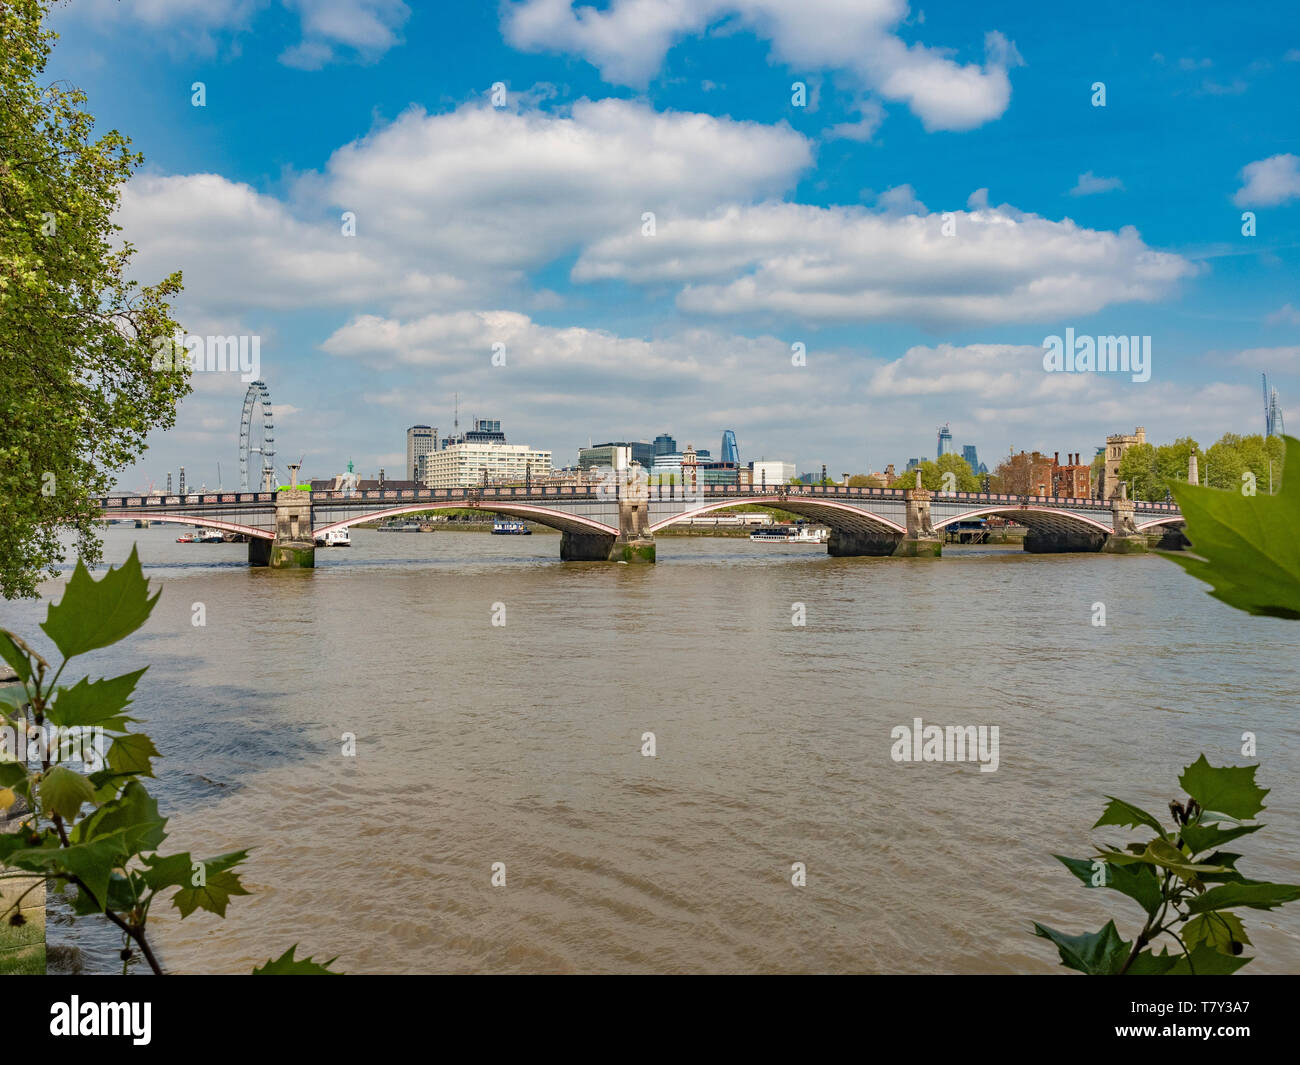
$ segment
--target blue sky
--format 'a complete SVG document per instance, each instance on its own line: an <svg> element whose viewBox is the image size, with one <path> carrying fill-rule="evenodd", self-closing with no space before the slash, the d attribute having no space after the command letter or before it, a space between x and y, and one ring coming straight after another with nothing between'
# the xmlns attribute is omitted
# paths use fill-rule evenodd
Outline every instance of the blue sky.
<svg viewBox="0 0 1300 1065"><path fill-rule="evenodd" d="M857 473L930 453L942 422L992 466L1010 447L1090 454L1106 435L1144 424L1153 440L1261 431L1260 371L1267 371L1287 403L1300 394L1300 307L1296 242L1300 203L1300 32L1276 9L1181 3L1094 3L1065 14L1028 3L911 5L895 1L619 0L578 11L557 0L451 5L379 0L72 0L52 20L61 37L47 74L84 87L102 127L126 131L148 162L124 192L121 222L145 281L182 268L187 281L178 316L193 334L261 336L261 370L273 395L280 462L306 455L306 473L328 476L353 459L361 472L402 476L405 426L419 421L449 429L454 392L464 414L500 418L510 440L552 450L567 465L589 438L651 438L660 431L716 451L723 428L736 429L743 459L767 456ZM121 483L138 488L184 463L190 479L234 485L242 383L235 374L200 373L177 421ZM1152 376L1045 373L1042 340L1069 328L1078 334L1151 336ZM341 212L355 212L356 236L342 235ZM1254 212L1257 235L1242 236L1242 212ZM192 83L204 83L207 106L192 106ZM794 343L806 345L807 365L791 365ZM1093 106L1093 83L1105 83L1106 107ZM491 365L495 343L505 344L506 365Z"/></svg>

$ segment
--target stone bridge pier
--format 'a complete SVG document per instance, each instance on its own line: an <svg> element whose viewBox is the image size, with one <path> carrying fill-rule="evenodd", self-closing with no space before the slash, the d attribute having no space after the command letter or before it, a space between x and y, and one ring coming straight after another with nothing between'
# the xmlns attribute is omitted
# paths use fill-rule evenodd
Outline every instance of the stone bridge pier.
<svg viewBox="0 0 1300 1065"><path fill-rule="evenodd" d="M621 478L616 488L619 529L617 536L607 534L563 531L561 541L561 559L565 561L601 561L635 563L654 563L656 559L656 545L650 529L649 508L649 490L646 482L629 471L618 471Z"/></svg>
<svg viewBox="0 0 1300 1065"><path fill-rule="evenodd" d="M269 566L274 569L291 569L314 568L315 545L312 501L310 491L291 487L276 493L274 539L250 538L249 543L249 563L253 566Z"/></svg>

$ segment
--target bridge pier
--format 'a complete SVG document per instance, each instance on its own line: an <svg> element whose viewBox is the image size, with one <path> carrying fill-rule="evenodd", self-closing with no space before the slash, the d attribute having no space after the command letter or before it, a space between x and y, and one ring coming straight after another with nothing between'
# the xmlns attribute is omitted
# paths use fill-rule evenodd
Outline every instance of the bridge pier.
<svg viewBox="0 0 1300 1065"><path fill-rule="evenodd" d="M942 540L933 527L931 519L931 507L932 493L920 486L920 471L917 473L917 488L905 490L904 495L906 502L906 536L899 541L893 554L897 557L940 557L942 553Z"/></svg>
<svg viewBox="0 0 1300 1065"><path fill-rule="evenodd" d="M826 552L832 557L889 556L895 553L903 539L900 534L883 532L879 533L834 529L830 533Z"/></svg>
<svg viewBox="0 0 1300 1065"><path fill-rule="evenodd" d="M273 540L249 538L249 566L268 566L273 569L295 569L314 568L315 541L313 531L313 513L310 491L292 489L276 492L275 509L275 535Z"/></svg>
<svg viewBox="0 0 1300 1065"><path fill-rule="evenodd" d="M1108 537L1106 533L1098 531L1067 531L1039 529L1030 527L1024 537L1023 550L1032 553L1051 553L1096 552L1102 550Z"/></svg>
<svg viewBox="0 0 1300 1065"><path fill-rule="evenodd" d="M1106 553L1132 554L1148 552L1147 538L1137 531L1135 520L1135 503L1127 498L1127 484L1122 482L1120 494L1112 500L1112 515L1113 531L1106 539L1100 550Z"/></svg>

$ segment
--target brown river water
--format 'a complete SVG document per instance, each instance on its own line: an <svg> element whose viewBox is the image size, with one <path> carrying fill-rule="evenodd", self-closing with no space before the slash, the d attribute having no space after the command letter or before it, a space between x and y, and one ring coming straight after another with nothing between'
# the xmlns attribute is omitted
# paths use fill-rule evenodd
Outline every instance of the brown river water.
<svg viewBox="0 0 1300 1065"><path fill-rule="evenodd" d="M1300 738L1296 700L1300 624L1248 617L1217 602L1178 568L1159 557L1030 556L1015 548L948 548L943 560L829 559L821 548L708 538L661 538L657 566L559 563L559 537L354 532L352 548L318 550L316 570L292 575L247 568L245 545L176 545L179 526L106 530L106 559L119 562L137 542L147 574L164 593L147 626L122 644L79 660L100 676L149 665L132 711L163 753L154 789L171 821L168 848L205 856L251 847L244 878L252 895L233 899L224 919L160 907L150 920L163 965L181 972L244 972L293 943L349 972L1055 972L1056 949L1031 934L1035 919L1071 933L1096 930L1113 914L1125 939L1137 932L1137 906L1116 892L1088 891L1050 855L1090 856L1092 842L1134 839L1125 829L1090 830L1110 794L1165 814L1181 768L1204 751L1213 764L1260 762L1267 829L1240 842L1246 875L1300 883ZM999 726L999 766L891 760L891 730L920 716L926 724ZM1300 972L1300 903L1274 912L1243 912L1258 958L1245 972ZM72 920L53 905L48 940L79 947L86 971L119 971L117 937L100 920ZM37 637L44 603L0 603L0 625ZM1244 731L1256 733L1258 758L1240 755ZM807 886L791 885L794 862L805 863ZM355 758L340 753L346 732L357 736ZM1107 625L1093 626L1093 603L1105 603ZM505 863L505 886L492 886L493 863ZM206 626L192 626L194 603L204 603ZM654 733L656 756L641 754L645 732ZM807 624L790 623L802 602Z"/></svg>

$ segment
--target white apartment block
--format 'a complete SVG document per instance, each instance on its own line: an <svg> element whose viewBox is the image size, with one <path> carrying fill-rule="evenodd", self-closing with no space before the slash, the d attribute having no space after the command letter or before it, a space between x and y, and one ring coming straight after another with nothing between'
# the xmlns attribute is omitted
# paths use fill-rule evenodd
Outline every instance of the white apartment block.
<svg viewBox="0 0 1300 1065"><path fill-rule="evenodd" d="M485 475L488 483L510 480L524 481L529 475L540 476L550 474L552 452L532 449L526 445L469 442L454 444L423 456L424 482L430 488L470 487L483 483Z"/></svg>

